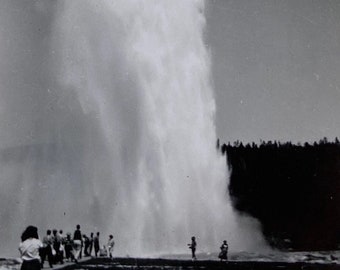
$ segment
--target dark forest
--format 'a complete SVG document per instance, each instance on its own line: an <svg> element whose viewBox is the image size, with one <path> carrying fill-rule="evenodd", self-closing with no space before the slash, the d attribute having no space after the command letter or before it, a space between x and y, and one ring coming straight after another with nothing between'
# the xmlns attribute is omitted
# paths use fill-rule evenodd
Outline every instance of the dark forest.
<svg viewBox="0 0 340 270"><path fill-rule="evenodd" d="M337 249L340 242L339 234L340 224L340 141L336 138L334 142L329 142L324 138L318 142L301 144L284 143L268 141L262 142L258 145L254 143L244 145L240 142L218 145L222 153L226 155L230 173L229 191L231 196L234 208L239 212L248 214L256 218L261 222L264 235L271 245L280 249L297 250L324 250Z"/></svg>

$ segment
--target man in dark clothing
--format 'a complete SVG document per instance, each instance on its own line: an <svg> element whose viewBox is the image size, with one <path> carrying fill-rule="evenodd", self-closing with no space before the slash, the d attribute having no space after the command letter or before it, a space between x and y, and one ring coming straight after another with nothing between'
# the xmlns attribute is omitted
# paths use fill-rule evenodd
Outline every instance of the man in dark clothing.
<svg viewBox="0 0 340 270"><path fill-rule="evenodd" d="M94 247L95 255L97 258L98 254L98 253L100 249L99 238L100 234L98 231L97 234L94 239Z"/></svg>
<svg viewBox="0 0 340 270"><path fill-rule="evenodd" d="M74 260L73 249L73 240L71 238L71 233L67 233L67 235L65 241L65 254L66 258L68 261L72 261Z"/></svg>
<svg viewBox="0 0 340 270"><path fill-rule="evenodd" d="M90 240L84 233L83 237L84 245L84 256L89 256L89 250Z"/></svg>
<svg viewBox="0 0 340 270"><path fill-rule="evenodd" d="M91 256L92 252L92 250L94 242L94 234L95 233L91 232L90 237L89 252L89 256Z"/></svg>
<svg viewBox="0 0 340 270"><path fill-rule="evenodd" d="M195 253L197 245L195 237L194 236L190 239L192 240L190 245L189 243L188 245L192 252L192 260L196 260L197 259Z"/></svg>

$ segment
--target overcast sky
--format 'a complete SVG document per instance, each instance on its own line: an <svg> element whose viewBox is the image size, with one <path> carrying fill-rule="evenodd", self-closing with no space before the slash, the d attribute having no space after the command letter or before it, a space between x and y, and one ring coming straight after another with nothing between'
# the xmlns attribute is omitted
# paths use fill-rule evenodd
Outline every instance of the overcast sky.
<svg viewBox="0 0 340 270"><path fill-rule="evenodd" d="M301 142L319 140L325 136L332 140L340 134L340 1L336 0L209 0L207 6L207 43L211 51L212 59L212 78L216 94L217 110L216 122L218 137L224 142L239 140L246 142L265 140L273 140Z"/></svg>
<svg viewBox="0 0 340 270"><path fill-rule="evenodd" d="M325 136L332 139L340 135L340 4L340 0L208 0L206 6L206 43L212 57L212 81L215 91L217 107L216 124L218 137L224 142L239 140L246 142L265 140L275 140L300 142L318 140ZM56 2L50 1L22 1L2 0L0 14L1 60L0 79L3 98L0 102L0 109L4 111L16 104L27 103L27 98L34 98L34 104L45 104L40 101L46 98L46 88L53 87L53 77L46 72L49 63L46 59L56 60L49 49L51 28ZM15 113L2 119L2 132L0 136L3 145L8 141L13 141L13 123L17 123L18 128L29 125L29 121L21 121L21 115L26 113L27 106L18 106ZM15 95L15 89L25 88L25 97ZM44 111L39 106L35 106L36 110Z"/></svg>

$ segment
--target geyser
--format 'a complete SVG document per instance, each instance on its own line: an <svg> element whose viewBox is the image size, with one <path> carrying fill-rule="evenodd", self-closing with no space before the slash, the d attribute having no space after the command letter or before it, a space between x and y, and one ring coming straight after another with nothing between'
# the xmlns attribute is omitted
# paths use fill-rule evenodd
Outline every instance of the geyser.
<svg viewBox="0 0 340 270"><path fill-rule="evenodd" d="M116 254L137 256L189 252L186 245L194 234L198 240L198 252L216 252L222 240L228 239L231 249L247 249L257 243L259 235L244 232L230 206L227 190L227 170L224 158L217 153L214 121L215 105L210 79L210 59L203 36L205 22L203 1L126 1L61 0L56 2L38 1L30 7L31 23L13 27L20 28L12 36L26 41L16 45L17 58L6 57L7 52L14 49L10 46L0 49L7 66L2 65L1 81L2 127L5 131L0 138L1 194L1 243L9 243L11 252L16 249L20 234L26 225L33 224L39 226L41 236L48 227L73 231L77 223L81 224L83 233L101 231L103 245L111 232L116 238ZM19 11L25 9L27 4L13 4ZM1 245L1 254L8 254L8 247ZM9 67L17 67L17 74L11 74ZM21 61L29 61L24 66L20 66Z"/></svg>

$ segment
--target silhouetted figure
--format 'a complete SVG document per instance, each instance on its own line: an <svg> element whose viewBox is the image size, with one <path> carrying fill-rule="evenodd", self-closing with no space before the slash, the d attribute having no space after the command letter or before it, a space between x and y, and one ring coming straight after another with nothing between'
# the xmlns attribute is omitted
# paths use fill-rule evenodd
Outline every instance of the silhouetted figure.
<svg viewBox="0 0 340 270"><path fill-rule="evenodd" d="M90 240L84 233L83 237L84 247L84 256L89 256L89 250Z"/></svg>
<svg viewBox="0 0 340 270"><path fill-rule="evenodd" d="M111 254L113 254L115 242L114 243L113 235L109 235L109 239L107 245L108 253L108 257L111 258L114 256Z"/></svg>
<svg viewBox="0 0 340 270"><path fill-rule="evenodd" d="M91 231L90 238L89 253L90 257L91 256L94 242L94 233L92 232Z"/></svg>
<svg viewBox="0 0 340 270"><path fill-rule="evenodd" d="M75 261L77 263L78 261L81 257L82 238L82 237L80 229L80 225L77 225L74 234L73 241L73 245Z"/></svg>
<svg viewBox="0 0 340 270"><path fill-rule="evenodd" d="M23 262L21 266L21 270L40 270L41 268L40 258L39 251L43 246L42 242L39 240L37 227L33 226L28 226L24 232L22 234L21 238L21 242L19 246L19 249Z"/></svg>
<svg viewBox="0 0 340 270"><path fill-rule="evenodd" d="M94 238L94 247L95 255L97 258L98 254L99 250L100 250L99 238L100 234L98 231L96 235Z"/></svg>
<svg viewBox="0 0 340 270"><path fill-rule="evenodd" d="M67 233L65 240L64 247L65 245L65 256L68 261L72 261L76 258L74 258L73 249L73 240L71 238L71 233Z"/></svg>
<svg viewBox="0 0 340 270"><path fill-rule="evenodd" d="M41 267L42 269L46 258L46 255L51 269L53 266L53 260L52 249L53 241L51 233L52 233L51 230L47 230L46 234L43 239L42 244L43 242L43 248L40 249L41 263Z"/></svg>
<svg viewBox="0 0 340 270"><path fill-rule="evenodd" d="M221 261L226 260L228 260L228 245L226 240L224 240L220 248L221 251L220 252L218 257L219 257Z"/></svg>
<svg viewBox="0 0 340 270"><path fill-rule="evenodd" d="M197 239L193 236L191 239L191 244L188 244L188 245L192 252L192 260L196 260L197 259L195 254L197 245L196 240Z"/></svg>

